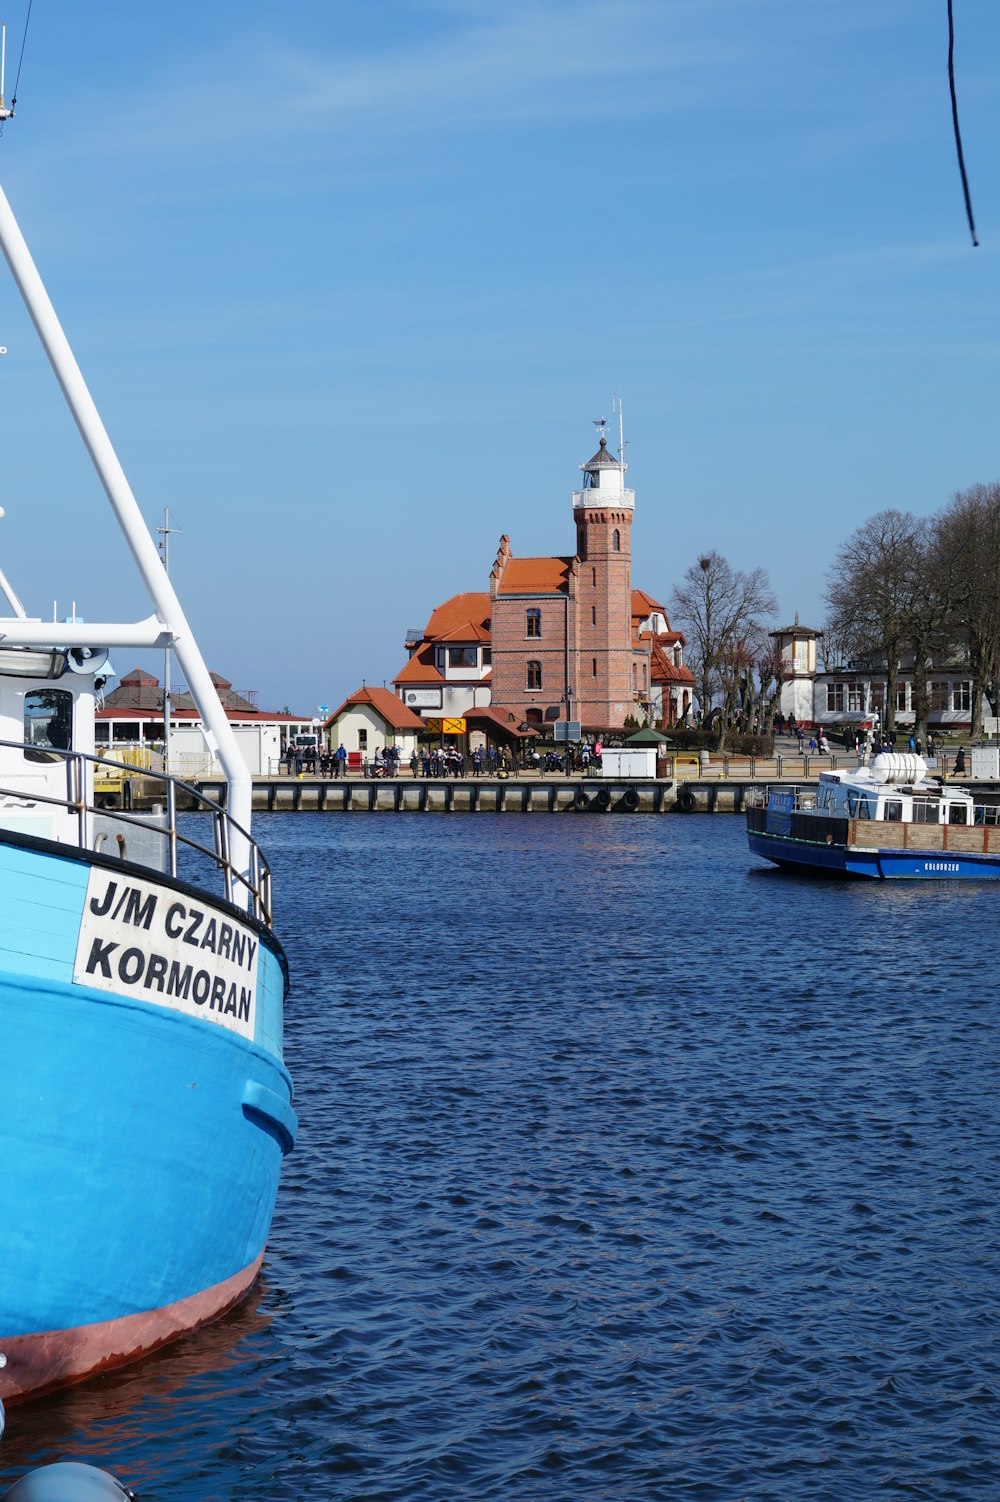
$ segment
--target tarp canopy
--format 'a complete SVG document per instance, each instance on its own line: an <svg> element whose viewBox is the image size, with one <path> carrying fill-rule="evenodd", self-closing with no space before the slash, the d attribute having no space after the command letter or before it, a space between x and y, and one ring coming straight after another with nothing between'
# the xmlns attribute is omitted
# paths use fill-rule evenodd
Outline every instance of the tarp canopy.
<svg viewBox="0 0 1000 1502"><path fill-rule="evenodd" d="M672 744L669 737L650 726L646 726L626 739L625 744L633 746Z"/></svg>

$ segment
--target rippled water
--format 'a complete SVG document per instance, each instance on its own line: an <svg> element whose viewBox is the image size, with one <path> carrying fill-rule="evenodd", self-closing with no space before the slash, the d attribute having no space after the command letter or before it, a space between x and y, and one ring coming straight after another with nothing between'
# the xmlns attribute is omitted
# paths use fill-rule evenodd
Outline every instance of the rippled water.
<svg viewBox="0 0 1000 1502"><path fill-rule="evenodd" d="M260 818L295 983L286 1030L302 1137L286 1168L264 1280L243 1310L133 1370L13 1411L0 1456L0 1487L42 1460L73 1458L104 1466L157 1502L265 1502L265 1498L472 1499L993 1499L1000 1490L998 1259L996 890L987 885L839 885L786 876L751 862L738 818L287 815Z"/></svg>

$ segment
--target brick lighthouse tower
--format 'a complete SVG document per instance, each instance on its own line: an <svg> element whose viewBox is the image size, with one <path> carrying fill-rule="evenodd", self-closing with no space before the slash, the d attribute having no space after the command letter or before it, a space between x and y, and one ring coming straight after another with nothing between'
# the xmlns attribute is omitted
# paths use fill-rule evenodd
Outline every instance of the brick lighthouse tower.
<svg viewBox="0 0 1000 1502"><path fill-rule="evenodd" d="M580 720L593 725L621 725L634 706L633 653L631 618L631 531L635 492L625 488L626 465L623 456L617 460L608 449L602 419L599 450L582 466L583 488L572 493L577 538L576 663L577 667L576 702Z"/></svg>

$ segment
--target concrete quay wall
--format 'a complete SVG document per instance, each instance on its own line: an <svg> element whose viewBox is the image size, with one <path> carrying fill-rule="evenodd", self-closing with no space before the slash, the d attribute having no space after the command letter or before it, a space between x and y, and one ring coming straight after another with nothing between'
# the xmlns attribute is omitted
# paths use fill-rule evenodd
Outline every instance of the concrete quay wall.
<svg viewBox="0 0 1000 1502"><path fill-rule="evenodd" d="M432 812L604 814L608 813L743 813L751 788L765 788L772 781L740 780L572 778L531 776L526 778L382 779L257 778L253 785L254 811L401 813ZM198 779L196 788L210 798L224 797L225 785L217 779ZM803 779L786 785L805 785Z"/></svg>

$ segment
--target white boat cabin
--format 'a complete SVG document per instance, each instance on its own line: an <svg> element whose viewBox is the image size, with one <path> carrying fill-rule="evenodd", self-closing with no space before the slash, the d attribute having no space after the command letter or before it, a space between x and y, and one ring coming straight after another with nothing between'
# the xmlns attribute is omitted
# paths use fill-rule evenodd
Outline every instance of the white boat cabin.
<svg viewBox="0 0 1000 1502"><path fill-rule="evenodd" d="M816 812L828 816L864 819L887 822L962 825L976 822L972 797L969 793L934 780L925 780L928 769L922 758L913 754L883 753L876 757L871 766L848 771L821 772L816 797Z"/></svg>
<svg viewBox="0 0 1000 1502"><path fill-rule="evenodd" d="M88 803L93 799L93 763L57 754L72 751L94 755L95 688L93 672L81 672L67 652L0 647L0 768L0 828L53 840L79 843L78 815L66 805L81 797ZM82 779L82 787L72 779Z"/></svg>

